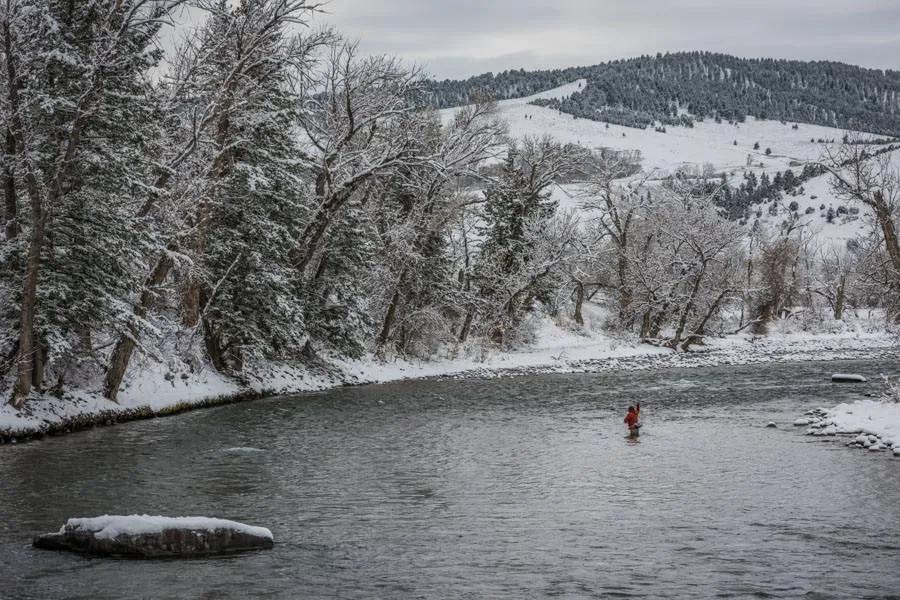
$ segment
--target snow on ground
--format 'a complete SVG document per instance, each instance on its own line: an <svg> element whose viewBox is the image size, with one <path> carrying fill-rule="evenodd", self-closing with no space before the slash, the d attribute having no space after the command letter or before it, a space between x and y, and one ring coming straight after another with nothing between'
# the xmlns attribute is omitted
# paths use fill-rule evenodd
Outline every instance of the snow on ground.
<svg viewBox="0 0 900 600"><path fill-rule="evenodd" d="M867 399L840 404L830 409L820 409L813 411L809 419L798 419L795 424L799 426L808 425L807 433L814 436L856 435L847 445L868 449L872 451L892 449L895 456L900 456L900 397L877 400Z"/></svg>
<svg viewBox="0 0 900 600"><path fill-rule="evenodd" d="M0 405L0 441L79 429L91 426L169 414L196 407L208 406L244 398L324 390L338 386L440 377L500 377L540 373L565 373L758 363L776 361L831 360L897 355L896 340L889 334L862 327L844 326L828 333L811 334L798 325L793 328L784 326L761 338L746 334L710 339L707 346L697 346L688 354L639 343L635 337L619 338L597 332L576 333L546 317L537 324L533 346L519 351L503 352L476 345L461 351L459 356L430 361L400 360L379 361L371 357L358 360L333 360L316 368L295 366L267 365L239 383L207 369L199 374L172 374L159 367L147 367L129 377L127 389L120 395L121 405L104 399L95 388L73 389L60 398L50 395L30 399L22 411L16 411L8 404Z"/></svg>
<svg viewBox="0 0 900 600"><path fill-rule="evenodd" d="M846 131L835 128L798 123L774 121L751 118L740 124L717 123L710 119L695 123L694 128L669 126L664 134L649 128L643 130L584 119L578 119L554 109L529 105L535 99L566 98L579 90L587 81L578 81L531 96L497 102L500 116L509 123L510 134L514 137L549 135L562 143L576 143L592 148L604 147L622 151L640 152L645 170L663 178L684 167L701 174L705 165L710 165L715 173L725 173L732 185L739 185L745 173L752 171L759 177L764 171L771 177L790 168L799 176L804 164L820 160L830 142L840 143ZM797 201L802 220L824 239L839 247L864 230L866 209L860 206L860 216L837 217L831 225L824 220L829 206L835 210L846 203L835 198L829 184L829 176L821 176L804 183L804 194L784 197L782 204L786 207L793 201ZM577 209L580 205L577 186L566 185L556 189L553 194L561 209ZM761 222L777 226L787 217L784 209L778 216L769 216L766 205L758 205L762 212ZM455 109L441 110L445 123L450 119ZM814 207L814 213L805 215L807 207Z"/></svg>
<svg viewBox="0 0 900 600"><path fill-rule="evenodd" d="M203 399L209 399L232 395L240 392L241 388L232 380L212 369L207 369L198 374L180 373L169 373L162 364L149 363L141 366L141 377L126 380L124 390L120 392L118 402L124 408L146 406L153 410L160 410L178 403L188 394Z"/></svg>
<svg viewBox="0 0 900 600"><path fill-rule="evenodd" d="M49 394L29 400L23 411L15 411L8 403L0 407L0 438L5 432L36 431L67 423L76 423L81 419L89 417L96 421L113 420L120 416L131 414L164 412L183 403L200 404L218 398L226 398L238 395L245 391L238 383L211 369L205 370L201 373L182 376L166 372L163 365L153 364L143 367L137 377L126 379L124 391L120 392L118 403L114 403L104 398L98 391L75 387L68 389L61 398ZM0 390L5 398L9 397L9 390Z"/></svg>
<svg viewBox="0 0 900 600"><path fill-rule="evenodd" d="M385 382L400 380L490 373L510 370L549 369L563 372L573 364L585 361L603 362L613 366L619 359L648 357L669 354L669 350L637 343L635 339L621 339L598 333L575 333L559 327L549 319L544 319L535 332L535 341L529 348L511 352L493 352L486 350L481 355L476 348L474 355L437 361L394 361L386 364L375 360L352 361L344 363L344 370L362 381Z"/></svg>
<svg viewBox="0 0 900 600"><path fill-rule="evenodd" d="M807 225L811 233L824 240L829 240L836 246L846 246L847 241L861 236L872 227L868 209L859 205L849 206L847 202L835 198L829 181L830 176L825 175L811 179L803 184L804 193L797 196L785 196L782 203L786 208L794 200L798 205L797 211L800 216L800 223ZM855 215L848 214L835 216L833 223L828 223L826 218L829 207L836 212L841 206L859 208L859 214ZM760 206L763 210L763 222L773 219L782 220L783 216L769 217L764 206ZM806 214L807 208L813 208L813 213Z"/></svg>
<svg viewBox="0 0 900 600"><path fill-rule="evenodd" d="M641 152L646 170L669 174L681 167L712 165L717 172L743 171L750 162L754 170L774 173L788 168L801 169L804 163L820 159L827 144L818 141L839 143L845 134L845 130L815 125L788 123L750 118L742 124L717 123L710 119L695 123L694 128L670 126L665 133L656 132L653 128L639 129L585 119L578 119L554 109L530 105L534 99L567 98L587 82L580 80L557 88L526 97L498 102L500 116L509 123L510 133L516 137L550 135L562 143L576 143L592 148L602 147ZM441 113L446 123L456 109L444 109ZM765 154L766 149L771 149L771 156ZM759 150L753 150L756 143L760 145Z"/></svg>
<svg viewBox="0 0 900 600"><path fill-rule="evenodd" d="M133 536L137 535L161 533L171 529L201 531L228 530L270 540L274 537L268 528L253 526L229 520L204 517L172 517L141 515L122 516L118 515L104 515L99 517L87 518L70 518L58 533L76 530L92 532L97 539L114 539L121 535Z"/></svg>

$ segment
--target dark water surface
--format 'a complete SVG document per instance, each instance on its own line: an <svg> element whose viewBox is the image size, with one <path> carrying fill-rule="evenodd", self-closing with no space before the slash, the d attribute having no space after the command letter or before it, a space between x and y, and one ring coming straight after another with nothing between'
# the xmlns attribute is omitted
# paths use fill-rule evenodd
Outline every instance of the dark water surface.
<svg viewBox="0 0 900 600"><path fill-rule="evenodd" d="M226 598L498 598L736 597L881 598L900 595L900 458L845 448L839 440L806 437L790 423L807 409L854 398L881 385L834 386L826 378L835 371L898 375L900 366L876 362L841 362L528 377L487 381L410 382L246 403L0 448L0 597L13 599ZM271 528L276 536L275 550L221 559L144 562L96 559L32 550L31 536L58 528L66 518L106 513L221 516ZM645 429L638 444L627 442L622 420L626 405L643 401ZM235 447L254 447L262 451L227 451Z"/></svg>

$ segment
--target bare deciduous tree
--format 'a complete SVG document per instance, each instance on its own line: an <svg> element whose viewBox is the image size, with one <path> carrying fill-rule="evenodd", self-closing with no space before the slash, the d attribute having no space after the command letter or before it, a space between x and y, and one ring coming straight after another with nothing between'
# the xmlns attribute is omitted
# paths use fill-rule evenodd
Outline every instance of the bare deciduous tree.
<svg viewBox="0 0 900 600"><path fill-rule="evenodd" d="M873 155L868 149L868 144L862 143L859 135L847 135L847 142L835 148L829 148L823 165L832 174L832 187L837 197L862 204L872 210L881 235L883 245L890 260L891 270L891 293L895 294L900 293L900 242L897 231L900 208L900 171L894 162L893 153L889 152ZM900 318L899 314L894 317Z"/></svg>

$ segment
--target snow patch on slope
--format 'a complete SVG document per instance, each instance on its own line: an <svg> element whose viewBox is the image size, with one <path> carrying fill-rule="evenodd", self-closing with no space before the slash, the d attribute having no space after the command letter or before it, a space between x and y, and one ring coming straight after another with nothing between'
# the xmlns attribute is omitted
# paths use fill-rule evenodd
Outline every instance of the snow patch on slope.
<svg viewBox="0 0 900 600"><path fill-rule="evenodd" d="M799 176L804 164L820 161L830 142L839 144L847 132L835 128L798 123L774 121L750 117L743 123L717 123L711 119L695 123L694 127L668 126L664 134L651 128L639 129L574 117L553 109L528 104L535 99L567 98L587 84L584 79L530 96L497 102L500 115L508 123L510 135L515 138L549 135L561 143L575 143L591 148L607 148L638 153L642 159L644 169L659 178L671 175L681 168L700 173L705 165L710 165L715 173L724 173L732 185L739 185L745 173L753 172L758 178L765 172L771 177L790 168ZM797 196L784 196L778 216L769 216L767 203L750 207L762 211L761 222L774 228L787 218L787 207L796 200L801 218L821 239L839 247L865 230L868 209L859 205L859 216L839 217L827 224L825 217L829 207L835 209L847 203L836 198L831 190L828 176L821 176L804 183L804 193ZM578 187L569 185L558 188L553 194L562 209L579 209ZM445 123L451 118L456 109L441 110ZM810 206L815 210L808 215L804 213Z"/></svg>

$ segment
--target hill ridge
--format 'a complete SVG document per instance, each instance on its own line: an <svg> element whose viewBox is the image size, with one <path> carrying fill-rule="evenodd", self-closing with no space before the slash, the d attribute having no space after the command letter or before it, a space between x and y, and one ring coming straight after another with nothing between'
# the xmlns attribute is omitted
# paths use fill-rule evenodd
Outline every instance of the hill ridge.
<svg viewBox="0 0 900 600"><path fill-rule="evenodd" d="M521 98L584 78L587 84L568 98L537 100L533 104L553 108L573 116L641 128L657 125L692 126L695 121L709 118L743 123L747 117L805 123L896 136L900 135L900 71L867 68L835 61L806 61L782 58L744 58L708 51L685 51L619 59L589 66L529 71L521 69L479 75L463 80L429 80L426 85L434 106L444 108L470 103L477 93L487 93L499 100Z"/></svg>

